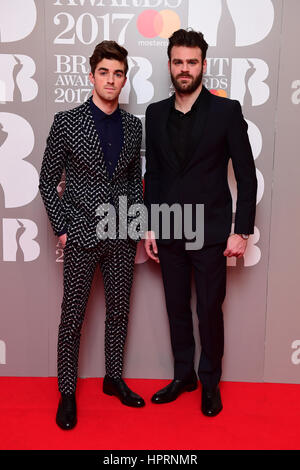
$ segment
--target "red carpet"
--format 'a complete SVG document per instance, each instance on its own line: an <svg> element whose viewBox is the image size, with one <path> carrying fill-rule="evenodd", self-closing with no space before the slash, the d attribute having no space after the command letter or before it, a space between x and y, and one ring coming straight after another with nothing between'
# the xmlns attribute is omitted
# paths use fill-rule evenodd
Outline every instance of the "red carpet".
<svg viewBox="0 0 300 470"><path fill-rule="evenodd" d="M300 385L221 382L221 390L224 409L216 418L208 418L202 415L200 408L201 389L183 395L175 402L163 405L154 405L149 401L153 393L169 382L164 380L127 379L127 383L135 391L143 396L146 401L146 407L139 409L130 408L121 404L117 398L104 395L101 390L102 379L81 379L78 383L77 399L78 407L78 425L71 431L61 431L54 422L59 396L57 391L55 378L15 378L1 377L0 382L0 450L49 450L54 449L75 450L131 450L135 449L162 450L299 450Z"/></svg>

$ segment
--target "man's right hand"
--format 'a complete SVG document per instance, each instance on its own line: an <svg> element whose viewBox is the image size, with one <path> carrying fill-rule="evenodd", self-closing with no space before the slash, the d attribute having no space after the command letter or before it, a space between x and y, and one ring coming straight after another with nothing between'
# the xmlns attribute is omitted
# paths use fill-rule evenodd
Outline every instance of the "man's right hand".
<svg viewBox="0 0 300 470"><path fill-rule="evenodd" d="M159 263L158 251L155 237L155 233L152 231L147 231L145 234L145 240L144 244L147 255L153 260L157 263Z"/></svg>
<svg viewBox="0 0 300 470"><path fill-rule="evenodd" d="M61 243L64 249L66 244L67 238L67 233L64 234L59 236L59 240Z"/></svg>

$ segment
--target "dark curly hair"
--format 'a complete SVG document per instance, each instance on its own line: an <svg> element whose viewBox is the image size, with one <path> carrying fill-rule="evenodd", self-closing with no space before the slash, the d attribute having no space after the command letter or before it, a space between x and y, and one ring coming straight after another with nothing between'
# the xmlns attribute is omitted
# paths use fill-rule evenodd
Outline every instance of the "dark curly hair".
<svg viewBox="0 0 300 470"><path fill-rule="evenodd" d="M98 63L103 59L113 59L123 63L125 67L125 75L127 74L128 68L128 63L127 59L128 51L124 47L120 46L117 42L109 40L105 40L100 43L96 46L92 55L89 60L92 74L94 75L95 70Z"/></svg>
<svg viewBox="0 0 300 470"><path fill-rule="evenodd" d="M208 48L208 45L204 38L203 33L195 31L191 29L186 30L182 29L178 29L180 30L175 31L169 39L169 43L167 51L169 59L171 59L171 49L175 46L195 47L199 47L202 53L202 61L204 61L206 57L206 53Z"/></svg>

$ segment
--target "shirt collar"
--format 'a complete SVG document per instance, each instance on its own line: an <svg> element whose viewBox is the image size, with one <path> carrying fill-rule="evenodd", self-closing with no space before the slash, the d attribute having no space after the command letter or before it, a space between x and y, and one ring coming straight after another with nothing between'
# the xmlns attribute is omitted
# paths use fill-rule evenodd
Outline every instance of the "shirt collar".
<svg viewBox="0 0 300 470"><path fill-rule="evenodd" d="M115 111L111 114L107 114L103 112L100 108L96 106L91 97L90 101L90 105L93 116L99 121L101 121L107 118L112 120L117 121L120 117L120 111L119 104Z"/></svg>
<svg viewBox="0 0 300 470"><path fill-rule="evenodd" d="M198 109L201 104L201 102L205 93L203 93L204 86L203 84L201 91L198 96L196 100L193 104L190 111L189 112L193 111L197 109ZM173 110L180 112L181 111L176 110L175 105L175 100L176 96L175 92L172 96L172 106Z"/></svg>

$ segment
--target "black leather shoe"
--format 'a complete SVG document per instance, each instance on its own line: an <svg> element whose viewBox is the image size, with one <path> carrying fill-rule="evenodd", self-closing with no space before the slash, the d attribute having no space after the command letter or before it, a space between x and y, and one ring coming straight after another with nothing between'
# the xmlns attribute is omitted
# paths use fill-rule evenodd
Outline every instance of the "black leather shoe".
<svg viewBox="0 0 300 470"><path fill-rule="evenodd" d="M206 416L213 417L220 413L220 412L223 408L220 393L219 387L218 387L213 391L208 391L204 389L202 389L202 413Z"/></svg>
<svg viewBox="0 0 300 470"><path fill-rule="evenodd" d="M69 395L62 394L60 399L56 417L56 422L59 427L64 430L70 430L76 426L77 420L77 414L76 405L75 394Z"/></svg>
<svg viewBox="0 0 300 470"><path fill-rule="evenodd" d="M196 373L191 378L184 380L179 379L175 379L169 384L165 387L153 395L151 401L156 404L161 404L171 402L177 399L179 395L186 391L192 391L196 390L198 385Z"/></svg>
<svg viewBox="0 0 300 470"><path fill-rule="evenodd" d="M108 395L118 397L122 403L128 406L135 407L142 407L146 405L142 397L131 391L124 381L123 379L115 379L105 376L103 382L103 392Z"/></svg>

